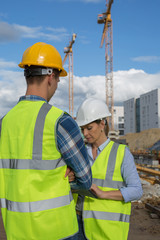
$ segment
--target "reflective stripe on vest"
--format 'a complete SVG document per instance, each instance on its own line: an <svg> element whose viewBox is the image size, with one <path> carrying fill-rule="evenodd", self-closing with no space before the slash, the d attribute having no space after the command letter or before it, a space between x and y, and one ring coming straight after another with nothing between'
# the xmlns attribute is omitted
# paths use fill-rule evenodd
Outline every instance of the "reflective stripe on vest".
<svg viewBox="0 0 160 240"><path fill-rule="evenodd" d="M3 116L0 120L0 138L1 136L1 132L2 122Z"/></svg>
<svg viewBox="0 0 160 240"><path fill-rule="evenodd" d="M86 218L91 218L103 220L115 221L128 222L129 224L130 216L130 215L120 213L110 212L94 211L87 211L85 210L83 214L83 217Z"/></svg>
<svg viewBox="0 0 160 240"><path fill-rule="evenodd" d="M55 160L45 160L41 161L37 160L23 159L0 159L0 168L18 169L24 169L41 170L52 170L59 167L65 166L66 164L62 158Z"/></svg>
<svg viewBox="0 0 160 240"><path fill-rule="evenodd" d="M16 202L10 201L6 199L1 199L1 207L3 208L7 208L7 210L15 212L34 212L47 210L60 207L67 205L71 204L70 203L73 199L71 191L70 190L69 198L68 195L55 198L51 199L44 200L32 202Z"/></svg>
<svg viewBox="0 0 160 240"><path fill-rule="evenodd" d="M38 114L35 126L34 134L33 147L32 159L34 160L34 159L38 160L42 160L42 147L43 135L43 131L45 119L47 114L51 108L52 106L46 103L44 103L41 108Z"/></svg>
<svg viewBox="0 0 160 240"><path fill-rule="evenodd" d="M123 181L114 181L112 180L115 167L116 161L117 152L119 145L120 144L114 143L111 150L109 157L107 169L106 176L105 180L101 179L99 179L93 178L93 183L97 185L97 186L104 187L113 188L118 189L126 185L125 184Z"/></svg>

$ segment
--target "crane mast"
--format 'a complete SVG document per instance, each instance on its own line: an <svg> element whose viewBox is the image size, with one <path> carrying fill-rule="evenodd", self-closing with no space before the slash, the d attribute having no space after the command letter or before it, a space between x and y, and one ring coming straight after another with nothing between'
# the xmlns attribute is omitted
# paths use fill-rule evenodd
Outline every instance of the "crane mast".
<svg viewBox="0 0 160 240"><path fill-rule="evenodd" d="M73 73L73 53L72 46L75 41L76 36L75 32L72 36L72 40L70 41L69 46L65 47L64 50L65 56L63 60L63 64L62 62L63 66L66 61L68 56L69 62L69 71L68 75L69 81L69 113L73 118L74 112L74 98L73 91L74 93L73 87L74 89Z"/></svg>
<svg viewBox="0 0 160 240"><path fill-rule="evenodd" d="M105 39L105 81L106 99L106 103L109 108L110 112L111 112L111 116L108 120L110 128L113 132L114 128L114 100L113 85L113 38L112 25L111 12L111 8L113 1L114 0L106 0L106 5L107 9L106 12L98 15L98 24L104 24L100 47L102 47Z"/></svg>

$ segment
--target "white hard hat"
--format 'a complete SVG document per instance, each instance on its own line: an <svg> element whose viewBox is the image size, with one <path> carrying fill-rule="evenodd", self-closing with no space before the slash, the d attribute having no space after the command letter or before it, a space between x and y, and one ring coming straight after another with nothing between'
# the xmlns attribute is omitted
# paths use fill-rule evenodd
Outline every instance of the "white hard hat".
<svg viewBox="0 0 160 240"><path fill-rule="evenodd" d="M111 116L111 113L110 113L108 108L105 102L102 101L98 99L92 98L88 98L81 104L77 112L76 121L79 126L83 126L92 122L96 120Z"/></svg>

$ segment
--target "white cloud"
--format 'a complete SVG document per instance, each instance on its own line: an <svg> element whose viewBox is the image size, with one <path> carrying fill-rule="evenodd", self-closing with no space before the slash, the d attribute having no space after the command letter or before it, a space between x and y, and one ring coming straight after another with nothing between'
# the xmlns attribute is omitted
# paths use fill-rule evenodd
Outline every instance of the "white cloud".
<svg viewBox="0 0 160 240"><path fill-rule="evenodd" d="M143 70L131 69L127 71L120 71L114 72L113 76L114 88L114 103L115 105L119 104L123 105L123 102L128 99L135 97L136 98L142 94L157 88L160 88L160 73L155 74L151 74L145 73ZM24 77L22 72L9 71L1 70L0 73L0 116L4 115L10 109L15 105L19 98L19 96L24 95L26 86ZM105 100L105 76L97 75L99 76L94 76L84 77L74 76L74 112L77 112L78 107L85 98L91 96ZM69 101L68 92L68 77L64 77L66 78L61 78L58 88L50 103L68 112Z"/></svg>
<svg viewBox="0 0 160 240"><path fill-rule="evenodd" d="M90 40L87 39L86 36L79 36L79 38L82 44L87 45L85 44L90 44Z"/></svg>
<svg viewBox="0 0 160 240"><path fill-rule="evenodd" d="M17 67L17 63L13 62L8 62L0 58L0 68L13 68Z"/></svg>
<svg viewBox="0 0 160 240"><path fill-rule="evenodd" d="M7 18L7 14L3 12L0 12L0 17Z"/></svg>
<svg viewBox="0 0 160 240"><path fill-rule="evenodd" d="M160 74L148 74L146 73L142 70L131 69L128 71L118 71L114 73L114 98L116 102L121 102L133 97L138 97L142 94L146 92L150 91L156 88L160 87L159 78L160 78Z"/></svg>
<svg viewBox="0 0 160 240"><path fill-rule="evenodd" d="M156 63L154 62L159 62L160 61L160 57L158 56L141 56L133 58L132 57L132 61L139 62L154 63L152 62Z"/></svg>
<svg viewBox="0 0 160 240"><path fill-rule="evenodd" d="M49 40L53 41L60 41L65 40L63 39L67 37L70 35L66 32L68 31L64 28L51 28L49 27L45 28L39 27L35 27L33 28L16 24L14 24L14 28L19 32L21 33L21 37L26 38L40 38Z"/></svg>
<svg viewBox="0 0 160 240"><path fill-rule="evenodd" d="M18 72L5 70L1 70L0 73L0 117L7 113L17 102L19 98L20 95L24 95L25 93L25 81L23 81L23 74L22 72Z"/></svg>
<svg viewBox="0 0 160 240"><path fill-rule="evenodd" d="M67 29L63 28L64 27L60 28L56 28L48 27L46 29L55 33L66 33L67 31Z"/></svg>
<svg viewBox="0 0 160 240"><path fill-rule="evenodd" d="M20 36L18 31L16 31L14 27L12 26L14 25L9 24L6 22L4 22L0 21L0 42L4 42L8 41L6 42L14 41L18 40Z"/></svg>
<svg viewBox="0 0 160 240"><path fill-rule="evenodd" d="M68 37L70 35L66 32L68 31L64 28L54 28L48 27L44 28L40 26L36 27L30 27L22 25L16 24L8 24L10 23L0 21L0 42L5 42L16 41L20 39L21 38L39 38L46 39L52 41L62 41Z"/></svg>
<svg viewBox="0 0 160 240"><path fill-rule="evenodd" d="M114 90L113 89L114 97L114 105L123 105L123 102L126 100L134 97L137 98L142 94L157 88L160 88L160 74L148 74L141 70L134 69L130 69L130 70L114 72L113 76L113 80ZM95 76L83 77L74 76L74 107L75 113L82 101L87 97L93 96L94 97L99 98L105 101L106 94L105 89L105 76L99 76ZM64 109L68 111L69 100L68 95L68 79L64 79L62 78L56 93L52 100L56 106Z"/></svg>
<svg viewBox="0 0 160 240"><path fill-rule="evenodd" d="M0 43L15 42L21 39L21 38L32 39L40 39L49 41L62 42L67 40L70 39L70 35L67 30L67 29L63 27L58 28L48 27L50 26L45 27L39 26L35 27L31 27L23 25L15 24L8 24L10 23L0 21ZM81 35L79 38L82 44L89 44L90 42L86 37Z"/></svg>

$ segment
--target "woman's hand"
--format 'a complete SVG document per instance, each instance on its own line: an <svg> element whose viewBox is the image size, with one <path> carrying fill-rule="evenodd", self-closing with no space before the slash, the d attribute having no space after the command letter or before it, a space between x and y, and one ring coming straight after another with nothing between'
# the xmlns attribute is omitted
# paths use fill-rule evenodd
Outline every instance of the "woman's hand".
<svg viewBox="0 0 160 240"><path fill-rule="evenodd" d="M97 195L98 198L104 198L103 195L104 195L104 191L101 190L96 184L92 184L91 189L90 189L93 193Z"/></svg>
<svg viewBox="0 0 160 240"><path fill-rule="evenodd" d="M96 184L92 184L91 188L90 190L94 192L97 196L98 198L103 199L118 200L122 201L124 200L122 195L120 191L120 190L104 191L101 190Z"/></svg>

